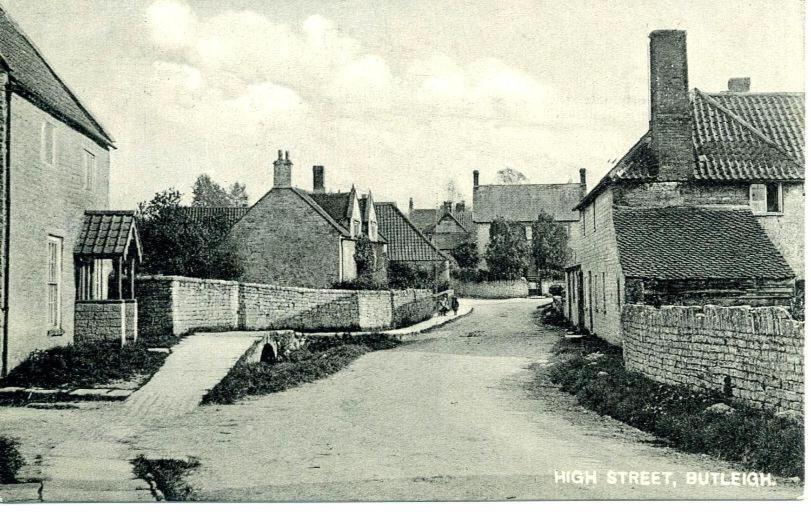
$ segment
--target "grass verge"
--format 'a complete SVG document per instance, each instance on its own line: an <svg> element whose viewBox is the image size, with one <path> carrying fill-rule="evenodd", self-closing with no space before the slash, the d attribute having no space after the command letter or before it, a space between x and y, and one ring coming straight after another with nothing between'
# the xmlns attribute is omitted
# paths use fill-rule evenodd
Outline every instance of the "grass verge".
<svg viewBox="0 0 811 512"><path fill-rule="evenodd" d="M148 482L154 482L155 487L163 494L163 498L167 501L192 501L194 497L193 489L185 482L184 477L191 471L200 466L198 459L190 458L186 461L178 459L148 459L142 455L138 455L132 462L134 475Z"/></svg>
<svg viewBox="0 0 811 512"><path fill-rule="evenodd" d="M720 394L696 391L686 388L658 383L638 373L625 371L621 349L600 342L590 341L581 348L559 351L557 363L553 365L548 376L541 369L537 379L550 379L563 390L575 395L579 403L603 415L607 415L667 440L671 446L686 452L703 453L737 463L751 470L767 472L782 476L803 478L804 460L804 448L803 425L789 419L777 417L767 412L753 409L731 401ZM728 415L707 410L708 406L724 402L736 409ZM602 357L588 356L599 351Z"/></svg>
<svg viewBox="0 0 811 512"><path fill-rule="evenodd" d="M19 451L19 441L4 436L0 436L0 484L10 484L17 483L17 473L24 464L24 459Z"/></svg>
<svg viewBox="0 0 811 512"><path fill-rule="evenodd" d="M47 388L70 388L100 385L119 380L127 380L139 374L153 374L163 364L166 354L150 352L146 344L138 342L121 347L108 345L75 344L34 351L19 365L12 369L8 376L0 381L0 387L11 386Z"/></svg>

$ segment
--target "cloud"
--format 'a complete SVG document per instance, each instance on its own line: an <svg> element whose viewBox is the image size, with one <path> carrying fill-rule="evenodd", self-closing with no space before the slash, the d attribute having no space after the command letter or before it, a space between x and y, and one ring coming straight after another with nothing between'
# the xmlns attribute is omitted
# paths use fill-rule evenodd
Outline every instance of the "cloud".
<svg viewBox="0 0 811 512"><path fill-rule="evenodd" d="M153 42L163 49L173 50L185 47L193 39L197 21L190 7L184 3L173 0L158 0L147 9L147 17Z"/></svg>

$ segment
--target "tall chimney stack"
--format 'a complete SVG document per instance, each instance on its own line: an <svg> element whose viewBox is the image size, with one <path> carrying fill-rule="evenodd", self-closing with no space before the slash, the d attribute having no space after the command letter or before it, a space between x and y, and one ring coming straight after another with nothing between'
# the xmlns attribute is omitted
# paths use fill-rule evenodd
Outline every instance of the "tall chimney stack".
<svg viewBox="0 0 811 512"><path fill-rule="evenodd" d="M325 193L325 182L324 167L320 165L313 165L313 193Z"/></svg>
<svg viewBox="0 0 811 512"><path fill-rule="evenodd" d="M476 188L479 186L479 172L478 170L474 170L473 173L473 187Z"/></svg>
<svg viewBox="0 0 811 512"><path fill-rule="evenodd" d="M580 168L579 172L580 182L581 186L586 186L587 180L586 182L587 173L587 169L585 168Z"/></svg>
<svg viewBox="0 0 811 512"><path fill-rule="evenodd" d="M692 115L689 96L686 42L686 32L678 30L657 30L650 33L650 102L651 110L650 121L651 143L656 160L659 181L683 181L691 178L693 165L692 132Z"/></svg>
<svg viewBox="0 0 811 512"><path fill-rule="evenodd" d="M751 81L750 77L737 77L735 78L730 78L728 81L728 91L731 92L743 93L751 91L750 90Z"/></svg>
<svg viewBox="0 0 811 512"><path fill-rule="evenodd" d="M413 197L410 197L409 200L409 215L410 217L413 212L414 208L414 204Z"/></svg>
<svg viewBox="0 0 811 512"><path fill-rule="evenodd" d="M274 164L274 173L273 188L291 188L292 163L289 159L289 154L286 150L283 157L282 150L278 150L278 157Z"/></svg>

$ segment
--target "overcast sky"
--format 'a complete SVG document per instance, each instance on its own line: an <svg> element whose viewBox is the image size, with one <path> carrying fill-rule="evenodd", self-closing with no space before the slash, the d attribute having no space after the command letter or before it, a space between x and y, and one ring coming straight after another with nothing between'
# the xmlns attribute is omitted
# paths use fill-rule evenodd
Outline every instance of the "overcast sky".
<svg viewBox="0 0 811 512"><path fill-rule="evenodd" d="M646 131L648 115L647 34L654 29L675 28L687 30L690 85L708 91L723 91L730 76L750 76L755 91L803 91L803 3L795 0L727 1L470 0L442 2L435 0L368 1L264 0L0 0L41 50L57 72L110 131L119 146L112 155L111 208L128 208L170 186L188 193L195 177L204 171L220 182L245 181L253 201L272 185L272 164L278 148L290 150L296 186L311 189L313 164L325 165L327 188L346 190L353 182L360 191L372 190L377 200L396 200L404 209L410 196L423 208L442 200L449 180L470 200L472 169L482 170L482 184L494 181L496 171L508 165L525 173L534 183L576 181L579 167L589 168L591 185Z"/></svg>

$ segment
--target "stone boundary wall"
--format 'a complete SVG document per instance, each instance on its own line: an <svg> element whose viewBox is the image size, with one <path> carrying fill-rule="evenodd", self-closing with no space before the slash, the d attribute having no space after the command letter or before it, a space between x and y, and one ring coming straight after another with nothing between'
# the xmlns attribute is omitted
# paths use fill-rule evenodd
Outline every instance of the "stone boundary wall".
<svg viewBox="0 0 811 512"><path fill-rule="evenodd" d="M111 343L122 345L137 340L138 328L138 304L136 300L104 300L76 301L74 309L74 336L77 343Z"/></svg>
<svg viewBox="0 0 811 512"><path fill-rule="evenodd" d="M731 392L733 397L751 406L777 411L792 410L802 412L804 395L804 363L803 359L804 323L792 319L786 309L778 307L664 306L658 309L651 306L637 305L625 305L622 314L623 353L626 368L643 374L659 382L722 392Z"/></svg>
<svg viewBox="0 0 811 512"><path fill-rule="evenodd" d="M529 294L528 282L524 279L498 281L466 282L455 280L452 280L452 286L457 296L462 297L498 299L496 298L514 298L527 297Z"/></svg>
<svg viewBox="0 0 811 512"><path fill-rule="evenodd" d="M313 289L172 276L139 276L136 282L136 296L139 300L141 316L140 323L143 335L175 334L180 335L197 330L272 330L289 329L304 331L370 330L414 323L431 316L434 308L430 290L395 290L387 291L365 290Z"/></svg>

